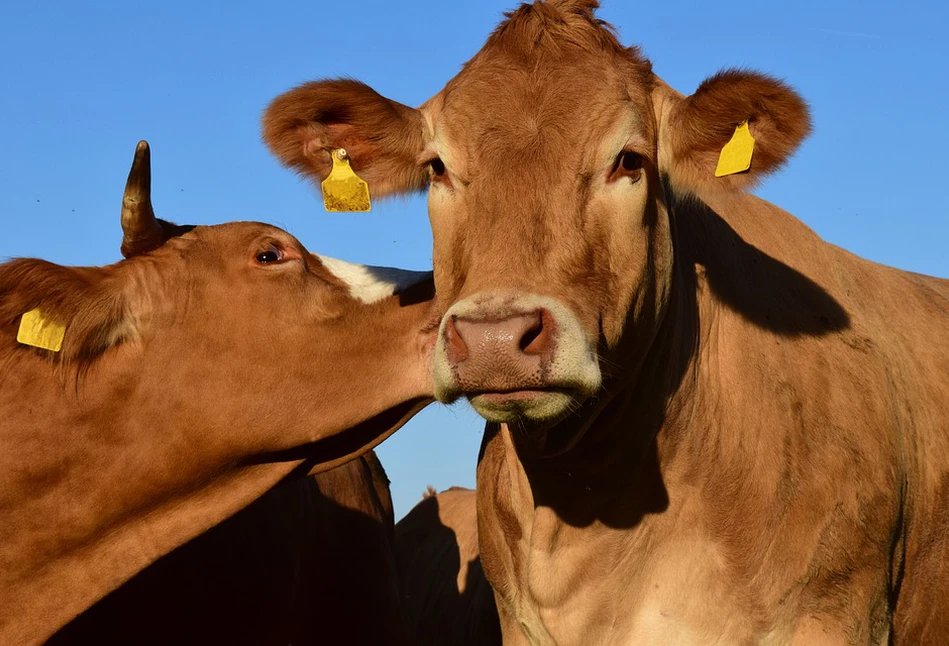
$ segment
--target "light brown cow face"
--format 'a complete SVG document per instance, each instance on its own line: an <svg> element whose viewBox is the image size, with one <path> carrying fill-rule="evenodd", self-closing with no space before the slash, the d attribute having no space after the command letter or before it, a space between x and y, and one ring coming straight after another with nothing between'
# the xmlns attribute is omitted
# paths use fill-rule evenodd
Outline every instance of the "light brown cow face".
<svg viewBox="0 0 949 646"><path fill-rule="evenodd" d="M435 394L444 402L465 395L485 418L497 422L528 421L546 425L561 418L603 387L613 373L609 366L635 367L650 345L666 309L673 275L674 227L666 206L669 187L692 192L738 190L779 165L809 130L804 103L784 84L751 72L726 72L706 81L693 96L684 98L663 83L636 49L622 48L611 31L593 16L594 1L550 1L521 6L491 36L484 47L444 89L415 112L349 82L329 81L305 85L276 99L264 117L265 139L285 163L315 177L325 177L332 147L354 149L353 166L369 178L392 165L402 167L403 186L380 185L376 194L420 188L422 168L429 173L429 209L434 238L434 269L439 301L445 306L435 358ZM719 151L745 119L758 141L751 170L740 175L714 177Z"/></svg>
<svg viewBox="0 0 949 646"><path fill-rule="evenodd" d="M300 453L326 469L377 444L431 400L431 357L438 321L431 273L359 266L308 252L296 238L276 227L249 221L211 226L177 226L155 218L150 201L150 167L148 145L140 142L123 199L124 261L108 267L72 268L26 258L4 266L0 282L0 317L12 326L22 313L37 309L66 328L61 351L47 354L52 361L107 372L101 383L126 383L130 394L115 405L126 416L132 407L150 427L188 435L175 439L193 448L195 470L210 468L201 456L218 463L320 444Z"/></svg>
<svg viewBox="0 0 949 646"><path fill-rule="evenodd" d="M178 399L169 408L189 411L196 421L207 412L214 416L199 423L220 446L229 444L236 454L245 453L252 442L269 451L297 446L302 438L314 443L393 408L416 406L430 397L429 347L434 335L424 332L433 326L431 274L367 267L309 253L298 240L281 229L260 223L239 222L195 229L173 238L145 256L129 258L126 276L146 289L129 295L128 307L148 371L154 369L154 390ZM240 420L254 419L259 426L249 431ZM168 383L188 386L166 388Z"/></svg>
<svg viewBox="0 0 949 646"><path fill-rule="evenodd" d="M671 259L668 220L659 214L655 119L650 99L647 71L634 58L578 52L534 58L530 53L509 49L503 41L490 43L443 92L423 109L431 126L432 179L428 202L435 241L434 260L439 297L451 304L443 320L435 366L437 394L443 401L467 394L476 410L491 421L557 419L598 390L603 380L598 355L617 343L627 322L645 333L666 289Z"/></svg>

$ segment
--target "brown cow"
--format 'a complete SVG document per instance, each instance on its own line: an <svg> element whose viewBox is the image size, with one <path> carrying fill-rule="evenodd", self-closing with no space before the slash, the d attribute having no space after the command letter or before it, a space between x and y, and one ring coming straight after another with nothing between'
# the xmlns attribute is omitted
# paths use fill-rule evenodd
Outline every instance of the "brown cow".
<svg viewBox="0 0 949 646"><path fill-rule="evenodd" d="M500 625L492 591L483 573L479 557L476 500L476 491L464 488L454 487L438 494L431 492L396 525L396 559L403 615L406 629L416 646L488 646L501 643Z"/></svg>
<svg viewBox="0 0 949 646"><path fill-rule="evenodd" d="M140 143L123 200L124 261L108 267L72 268L26 258L0 265L0 585L0 644L39 643L91 604L164 555L248 505L282 480L335 467L373 447L431 400L430 349L434 340L430 282L418 275L389 273L384 281L376 271L318 257L281 229L257 223L233 223L211 227L175 227L155 218L150 205L148 147ZM17 343L22 315L38 308L47 322L66 326L61 349L55 352Z"/></svg>
<svg viewBox="0 0 949 646"><path fill-rule="evenodd" d="M352 80L306 84L275 100L265 117L265 138L285 163L322 178L330 165L329 149L345 145L355 169L380 193L428 189L438 298L447 305L435 357L435 393L446 402L465 395L489 421L477 478L481 559L499 605L505 644L735 643L949 643L949 461L949 282L873 264L826 243L794 217L742 190L783 164L810 129L807 106L786 84L751 71L721 71L685 97L664 83L637 49L621 46L612 30L594 16L595 0L553 0L521 6L504 21L456 77L417 111L395 103ZM719 153L746 120L756 141L748 171L715 177Z"/></svg>

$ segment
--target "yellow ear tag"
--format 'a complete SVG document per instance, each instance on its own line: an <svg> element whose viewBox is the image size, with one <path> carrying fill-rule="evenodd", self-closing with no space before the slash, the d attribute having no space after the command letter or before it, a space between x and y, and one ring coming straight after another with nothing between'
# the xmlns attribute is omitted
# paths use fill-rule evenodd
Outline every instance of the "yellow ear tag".
<svg viewBox="0 0 949 646"><path fill-rule="evenodd" d="M715 172L715 177L720 177L747 171L750 167L754 148L755 140L749 129L747 119L737 126L731 139L722 149Z"/></svg>
<svg viewBox="0 0 949 646"><path fill-rule="evenodd" d="M65 333L65 326L43 318L40 310L34 309L22 315L17 337L19 343L56 352L60 352Z"/></svg>
<svg viewBox="0 0 949 646"><path fill-rule="evenodd" d="M371 207L368 184L356 175L350 165L349 158L345 149L334 149L332 153L333 166L329 176L321 183L325 209L329 212L369 212Z"/></svg>

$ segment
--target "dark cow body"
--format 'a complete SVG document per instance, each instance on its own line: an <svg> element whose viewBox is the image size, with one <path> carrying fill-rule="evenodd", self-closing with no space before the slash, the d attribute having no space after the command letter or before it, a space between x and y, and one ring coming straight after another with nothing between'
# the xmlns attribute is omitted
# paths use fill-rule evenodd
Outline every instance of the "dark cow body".
<svg viewBox="0 0 949 646"><path fill-rule="evenodd" d="M64 627L47 643L51 646L95 644L228 644L266 645L347 644L406 644L400 614L393 554L393 513L387 477L373 451L353 461L318 475L284 481L245 509L154 563Z"/></svg>
<svg viewBox="0 0 949 646"><path fill-rule="evenodd" d="M500 625L492 591L484 575L479 556L475 490L454 487L441 493L429 495L396 524L396 551L403 617L410 636L416 646L488 646L501 643Z"/></svg>

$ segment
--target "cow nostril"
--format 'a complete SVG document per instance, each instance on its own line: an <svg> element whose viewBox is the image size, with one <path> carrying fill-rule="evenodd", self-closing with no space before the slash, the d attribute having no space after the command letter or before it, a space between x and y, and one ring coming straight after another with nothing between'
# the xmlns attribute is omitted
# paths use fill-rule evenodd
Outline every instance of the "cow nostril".
<svg viewBox="0 0 949 646"><path fill-rule="evenodd" d="M522 352L529 355L536 355L548 353L551 347L552 320L549 314L545 309L537 312L536 319L526 331L521 338L519 345Z"/></svg>
<svg viewBox="0 0 949 646"><path fill-rule="evenodd" d="M458 363L468 358L468 348L457 326L457 317L451 316L448 320L446 325L445 332L449 356L453 363Z"/></svg>
<svg viewBox="0 0 949 646"><path fill-rule="evenodd" d="M531 346L543 332L543 324L542 317L538 315L537 319L524 333L520 340L519 344L520 350L528 354Z"/></svg>
<svg viewBox="0 0 949 646"><path fill-rule="evenodd" d="M552 314L546 308L534 311L519 313L496 318L483 317L471 318L466 316L450 315L445 322L443 337L446 358L450 364L456 366L473 358L493 362L499 360L518 362L529 357L538 358L552 354L555 340L556 324Z"/></svg>

